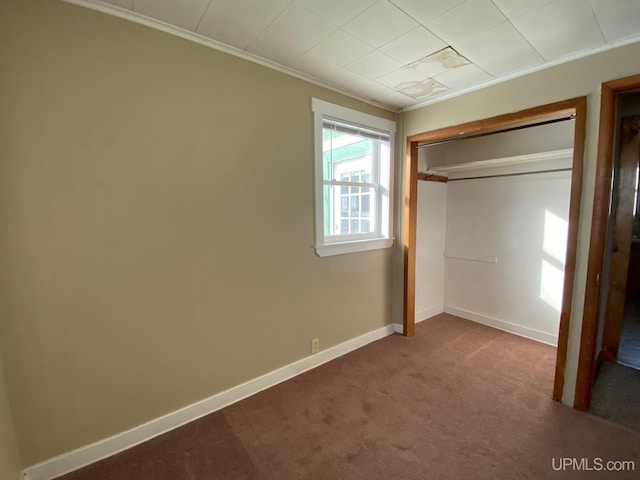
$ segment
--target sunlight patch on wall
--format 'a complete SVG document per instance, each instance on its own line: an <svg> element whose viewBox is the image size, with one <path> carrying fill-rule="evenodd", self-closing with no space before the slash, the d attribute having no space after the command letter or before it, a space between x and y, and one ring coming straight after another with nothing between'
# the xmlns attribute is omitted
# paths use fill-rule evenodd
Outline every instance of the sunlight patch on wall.
<svg viewBox="0 0 640 480"><path fill-rule="evenodd" d="M568 221L552 213L547 210L545 214L543 240L543 255L548 258L542 260L540 287L540 298L555 310L560 313L562 307L562 303L564 280L564 270L566 254L568 227Z"/></svg>
<svg viewBox="0 0 640 480"><path fill-rule="evenodd" d="M545 221L544 228L543 249L544 253L561 263L561 266L564 267L566 256L568 221L548 211L545 211Z"/></svg>
<svg viewBox="0 0 640 480"><path fill-rule="evenodd" d="M540 298L559 313L561 311L562 303L564 276L564 271L547 261L543 259L542 264L540 290Z"/></svg>

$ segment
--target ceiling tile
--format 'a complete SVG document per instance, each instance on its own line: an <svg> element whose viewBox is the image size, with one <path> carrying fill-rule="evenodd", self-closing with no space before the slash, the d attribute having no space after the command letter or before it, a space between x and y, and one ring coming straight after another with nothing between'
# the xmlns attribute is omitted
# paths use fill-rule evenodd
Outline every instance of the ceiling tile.
<svg viewBox="0 0 640 480"><path fill-rule="evenodd" d="M543 64L544 60L510 22L503 22L497 26L475 35L463 39L455 44L461 54L490 74L496 77L509 75L519 71L532 68Z"/></svg>
<svg viewBox="0 0 640 480"><path fill-rule="evenodd" d="M408 107L416 103L414 99L405 95L395 92L393 93L384 95L381 99L381 102L393 107L398 108L403 108Z"/></svg>
<svg viewBox="0 0 640 480"><path fill-rule="evenodd" d="M416 102L414 99L405 95L395 91L388 87L379 84L375 82L370 82L359 87L361 93L360 97L377 103L394 107L396 109L408 106Z"/></svg>
<svg viewBox="0 0 640 480"><path fill-rule="evenodd" d="M334 72L341 68L341 66L337 64L315 56L308 52L307 52L290 64L291 67L297 70L322 79L326 79L328 77Z"/></svg>
<svg viewBox="0 0 640 480"><path fill-rule="evenodd" d="M581 0L558 0L554 2L522 16L512 19L514 25L537 51L548 61L554 60L581 50L600 46L604 43L604 39L589 4Z"/></svg>
<svg viewBox="0 0 640 480"><path fill-rule="evenodd" d="M415 70L407 67L402 68L381 77L377 79L378 82L386 86L393 88L400 84L407 82L418 81L423 81L428 79L429 77L421 74Z"/></svg>
<svg viewBox="0 0 640 480"><path fill-rule="evenodd" d="M596 15L598 22L607 41L613 41L640 33L640 2L637 0L589 0Z"/></svg>
<svg viewBox="0 0 640 480"><path fill-rule="evenodd" d="M379 78L378 82L396 89L398 84L409 82L422 82L453 69L460 68L470 62L459 55L449 47L436 53L421 59L386 75Z"/></svg>
<svg viewBox="0 0 640 480"><path fill-rule="evenodd" d="M338 64L344 66L373 50L371 46L356 38L348 33L341 30L338 30L329 37L317 45L308 52L315 56Z"/></svg>
<svg viewBox="0 0 640 480"><path fill-rule="evenodd" d="M337 29L332 24L292 2L292 4L251 43L247 50L252 53L286 65L333 33Z"/></svg>
<svg viewBox="0 0 640 480"><path fill-rule="evenodd" d="M344 90L357 93L359 86L369 83L371 80L360 75L345 68L343 68L336 71L327 77L327 80L336 85Z"/></svg>
<svg viewBox="0 0 640 480"><path fill-rule="evenodd" d="M496 59L501 68L514 71L522 67L523 63L528 66L533 66L532 61L536 64L544 63L542 57L534 50L520 33L510 22L506 21L493 28L472 36L466 37L455 44L458 51L472 62L484 66L487 61ZM514 67L509 69L509 62L513 63ZM527 57L521 60L520 56Z"/></svg>
<svg viewBox="0 0 640 480"><path fill-rule="evenodd" d="M347 66L348 69L366 77L374 79L380 76L384 75L400 68L402 64L381 52L377 50L375 50L370 53L356 60Z"/></svg>
<svg viewBox="0 0 640 480"><path fill-rule="evenodd" d="M395 92L389 88L385 86L379 84L373 81L368 82L359 84L357 93L359 97L366 100L373 101L385 104L392 103L385 100L385 96L386 97Z"/></svg>
<svg viewBox="0 0 640 480"><path fill-rule="evenodd" d="M424 57L441 49L447 46L445 43L422 26L419 26L380 48L381 51L394 58L404 64L407 64Z"/></svg>
<svg viewBox="0 0 640 480"><path fill-rule="evenodd" d="M266 37L268 38L260 38L249 47L246 51L254 54L258 56L282 65L288 66L300 56L305 51L295 45L283 41L277 37L272 38Z"/></svg>
<svg viewBox="0 0 640 480"><path fill-rule="evenodd" d="M377 0L294 0L299 4L324 19L338 26L342 26L349 21L377 2Z"/></svg>
<svg viewBox="0 0 640 480"><path fill-rule="evenodd" d="M386 96L397 93L389 87L376 82L377 81L370 81L360 86L363 96L367 96L373 99L380 99L380 97Z"/></svg>
<svg viewBox="0 0 640 480"><path fill-rule="evenodd" d="M133 0L102 0L105 1L105 2L131 10L133 9Z"/></svg>
<svg viewBox="0 0 640 480"><path fill-rule="evenodd" d="M419 22L425 24L441 15L464 1L465 0L392 0L392 3Z"/></svg>
<svg viewBox="0 0 640 480"><path fill-rule="evenodd" d="M255 38L281 14L290 3L290 0L272 0L268 2L261 0L212 0L210 5L203 17L197 31L198 33L243 50L247 48L251 42ZM246 12L252 12L252 15L247 15Z"/></svg>
<svg viewBox="0 0 640 480"><path fill-rule="evenodd" d="M490 74L496 77L505 76L521 71L530 69L544 64L544 60L527 42L510 45L508 50L503 53L501 52L494 56L475 61L475 63Z"/></svg>
<svg viewBox="0 0 640 480"><path fill-rule="evenodd" d="M459 68L470 63L467 59L459 55L456 51L449 47L446 48L410 64L403 68L415 70L422 78L432 77L448 71L452 69Z"/></svg>
<svg viewBox="0 0 640 480"><path fill-rule="evenodd" d="M453 69L435 77L435 80L445 85L453 90L459 90L490 81L494 79L492 76L474 64L469 64L459 68Z"/></svg>
<svg viewBox="0 0 640 480"><path fill-rule="evenodd" d="M458 40L481 32L499 24L506 20L504 16L495 6L490 0L468 0L463 3L448 11L434 20L428 23L426 27L442 39L450 44L454 44Z"/></svg>
<svg viewBox="0 0 640 480"><path fill-rule="evenodd" d="M418 24L399 9L385 0L381 0L373 6L342 27L350 33L377 48L401 36L411 30L415 28Z"/></svg>
<svg viewBox="0 0 640 480"><path fill-rule="evenodd" d="M498 25L489 29L474 35L466 37L458 41L455 46L459 52L472 61L485 58L491 58L497 54L501 54L505 48L510 48L512 45L526 42L523 36L513 26L510 22L506 21Z"/></svg>
<svg viewBox="0 0 640 480"><path fill-rule="evenodd" d="M529 13L556 0L493 0L494 3L507 17L512 18Z"/></svg>
<svg viewBox="0 0 640 480"><path fill-rule="evenodd" d="M170 0L136 0L134 4L134 10L142 14L171 24L191 31L195 30L203 14L209 3L209 0L184 0L177 2Z"/></svg>
<svg viewBox="0 0 640 480"><path fill-rule="evenodd" d="M588 0L594 12L597 16L601 15L612 9L627 8L638 4L637 0Z"/></svg>
<svg viewBox="0 0 640 480"><path fill-rule="evenodd" d="M420 82L416 81L410 82L406 82L395 87L398 92L416 99L422 99L426 97L430 97L441 93L449 91L448 87L433 79L428 79Z"/></svg>

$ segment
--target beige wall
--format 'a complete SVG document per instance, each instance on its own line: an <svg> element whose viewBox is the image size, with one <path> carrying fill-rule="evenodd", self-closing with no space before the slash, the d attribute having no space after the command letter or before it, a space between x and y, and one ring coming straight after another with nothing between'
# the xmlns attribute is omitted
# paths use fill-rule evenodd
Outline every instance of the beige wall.
<svg viewBox="0 0 640 480"><path fill-rule="evenodd" d="M581 59L522 77L440 103L404 113L404 134L409 135L537 106L580 96L588 96L587 130L584 179L580 221L577 274L573 295L574 301L571 319L569 344L563 401L572 405L574 393L585 286L586 269L593 195L598 127L600 83L607 81L640 73L640 43Z"/></svg>
<svg viewBox="0 0 640 480"><path fill-rule="evenodd" d="M19 480L22 468L12 420L8 398L6 390L2 364L0 361L0 479L5 480Z"/></svg>
<svg viewBox="0 0 640 480"><path fill-rule="evenodd" d="M4 232L0 239L0 341L23 461L29 465L138 425L308 355L312 338L319 337L322 349L391 323L392 249L323 258L314 254L312 114L309 107L313 96L390 118L394 115L280 73L150 29L72 5L45 0L7 0L0 5L0 220Z"/></svg>

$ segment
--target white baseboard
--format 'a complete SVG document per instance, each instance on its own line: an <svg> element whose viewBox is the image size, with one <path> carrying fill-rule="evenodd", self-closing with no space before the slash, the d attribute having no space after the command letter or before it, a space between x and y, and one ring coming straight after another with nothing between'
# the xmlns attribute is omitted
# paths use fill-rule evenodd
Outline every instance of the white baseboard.
<svg viewBox="0 0 640 480"><path fill-rule="evenodd" d="M415 312L415 323L418 323L428 319L434 316L444 312L444 307L441 303L440 305L433 306L425 309L420 310Z"/></svg>
<svg viewBox="0 0 640 480"><path fill-rule="evenodd" d="M53 458L27 468L23 472L23 479L28 480L49 480L113 455L209 414L321 365L372 342L392 334L396 331L397 324L390 324L307 357L198 402L129 430Z"/></svg>
<svg viewBox="0 0 640 480"><path fill-rule="evenodd" d="M450 306L444 306L444 312L498 329L553 346L557 346L558 341L557 336L531 328L515 324L477 313Z"/></svg>
<svg viewBox="0 0 640 480"><path fill-rule="evenodd" d="M444 308L443 305L436 306L421 310L416 312L414 319L415 324L419 323L432 317L439 314L444 312ZM403 334L403 325L400 323L393 324L396 333Z"/></svg>

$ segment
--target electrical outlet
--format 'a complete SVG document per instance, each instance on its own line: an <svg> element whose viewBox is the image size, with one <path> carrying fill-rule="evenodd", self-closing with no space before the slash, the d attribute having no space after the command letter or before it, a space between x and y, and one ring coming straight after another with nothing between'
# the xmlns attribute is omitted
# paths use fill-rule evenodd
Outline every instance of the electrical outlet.
<svg viewBox="0 0 640 480"><path fill-rule="evenodd" d="M316 338L311 341L311 353L313 354L318 353L319 349L319 340L320 339Z"/></svg>

